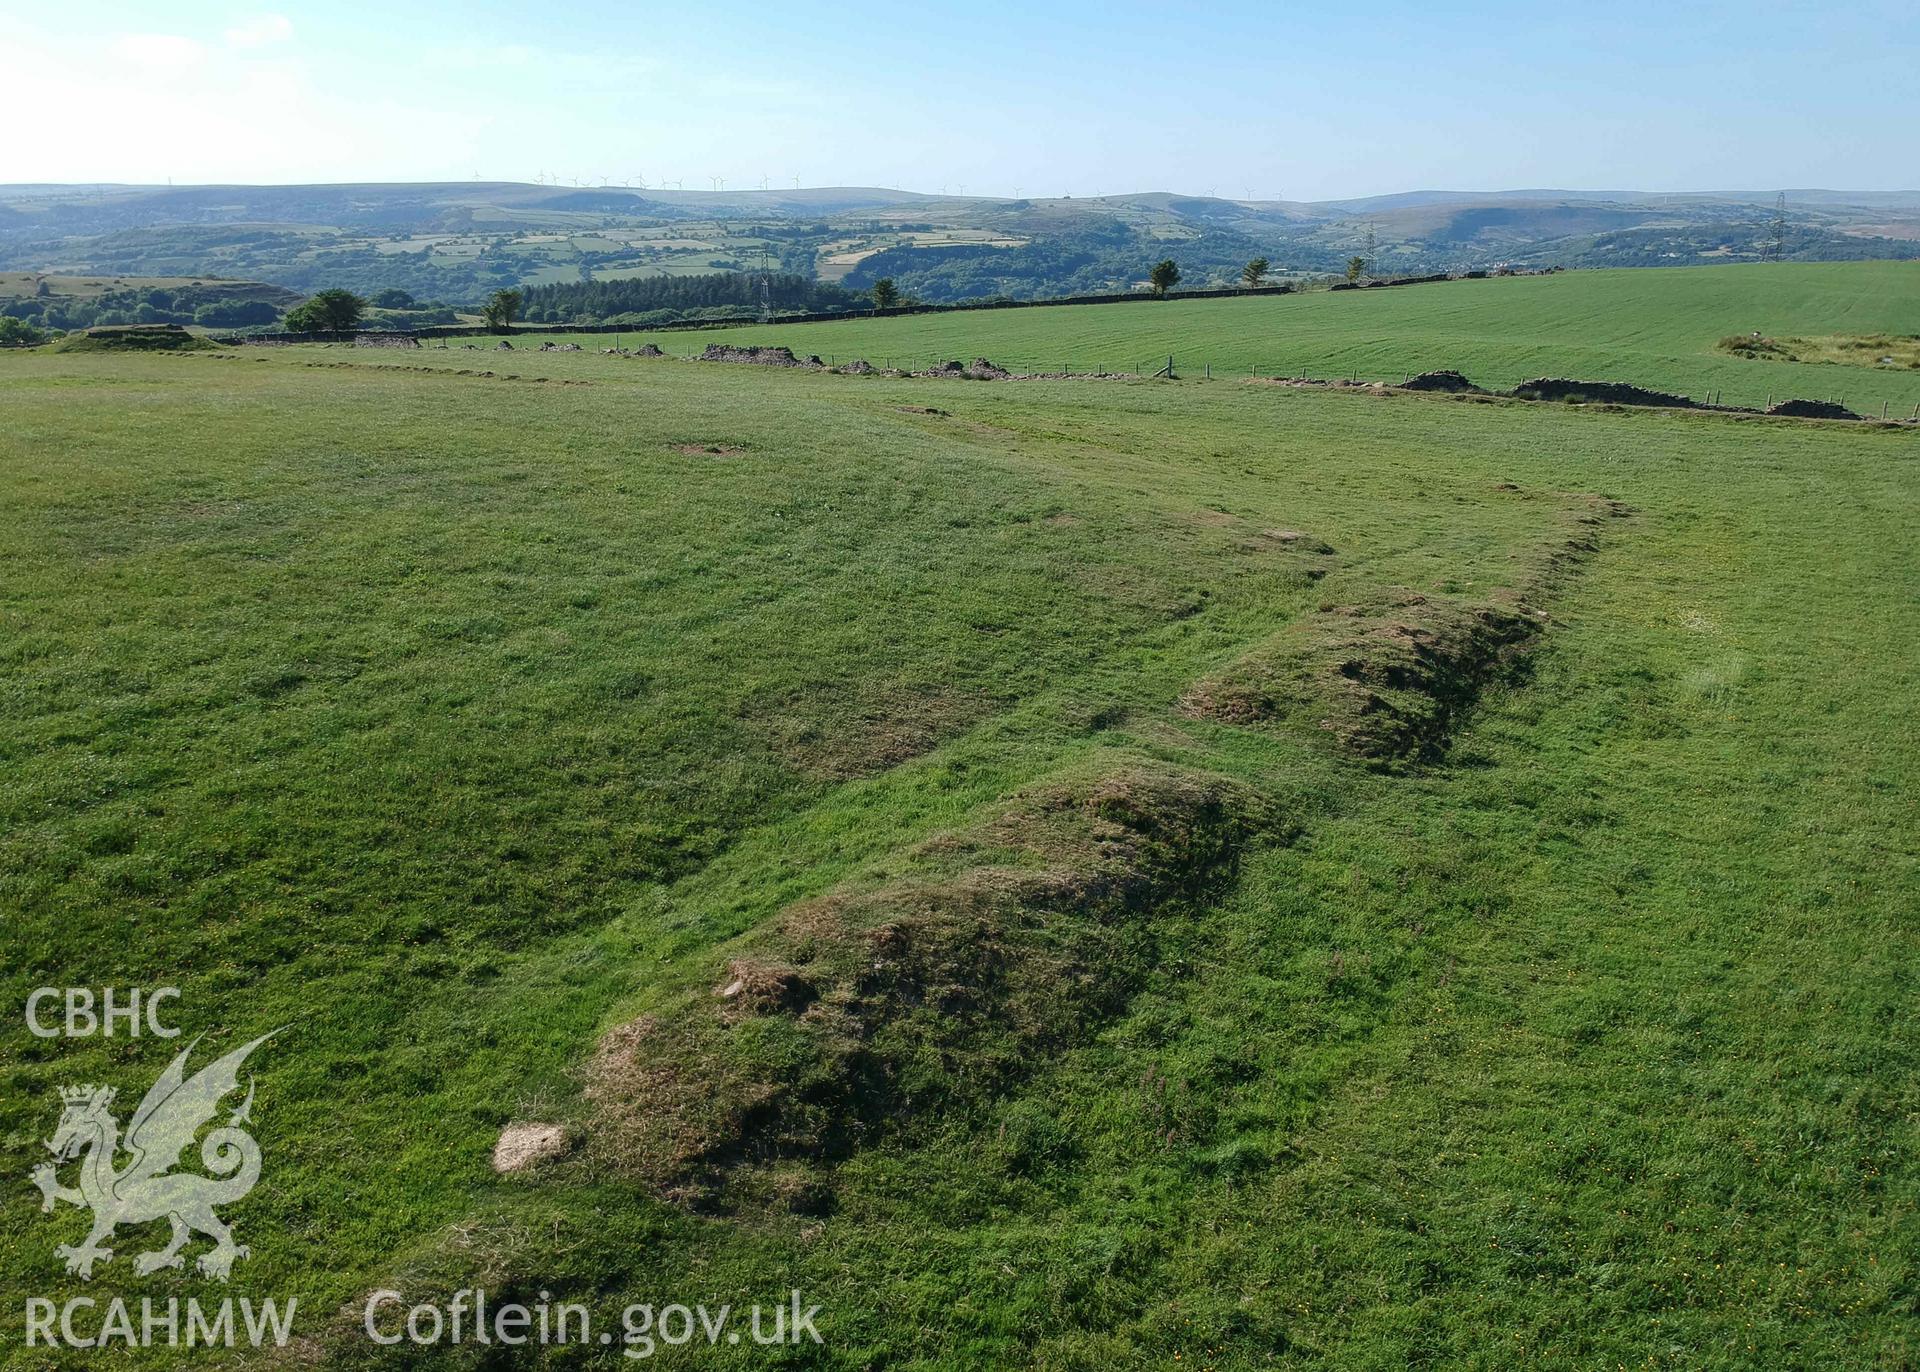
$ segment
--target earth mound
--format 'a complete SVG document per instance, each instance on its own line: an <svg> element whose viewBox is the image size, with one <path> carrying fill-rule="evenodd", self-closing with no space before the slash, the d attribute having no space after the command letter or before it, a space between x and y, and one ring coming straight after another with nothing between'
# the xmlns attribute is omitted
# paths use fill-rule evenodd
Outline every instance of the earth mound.
<svg viewBox="0 0 1920 1372"><path fill-rule="evenodd" d="M1791 399L1777 403L1764 411L1766 415L1788 417L1845 420L1857 420L1862 417L1839 404L1825 401Z"/></svg>
<svg viewBox="0 0 1920 1372"><path fill-rule="evenodd" d="M1404 382L1401 388L1406 390L1457 393L1475 392L1479 389L1457 370L1437 370L1423 373L1413 377Z"/></svg>
<svg viewBox="0 0 1920 1372"><path fill-rule="evenodd" d="M700 355L701 361L735 363L792 368L815 368L823 365L817 357L798 359L788 347L766 346L741 347L721 344L709 344Z"/></svg>
<svg viewBox="0 0 1920 1372"><path fill-rule="evenodd" d="M609 1032L589 1067L588 1097L598 1114L588 1142L607 1164L684 1202L717 1201L721 1190L782 1192L780 1170L839 1159L936 1115L976 1107L1008 1087L1035 1061L1079 1039L1119 1010L1153 964L1153 929L1211 893L1270 816L1256 793L1225 777L1131 757L1022 791L984 824L927 842L907 855L907 874L876 887L853 884L790 908L772 924L736 943L709 989Z"/></svg>
<svg viewBox="0 0 1920 1372"><path fill-rule="evenodd" d="M155 324L149 325L104 326L90 329L77 336L64 339L54 345L53 351L66 352L152 351L192 351L211 350L217 347L211 341L176 324Z"/></svg>
<svg viewBox="0 0 1920 1372"><path fill-rule="evenodd" d="M1311 719L1345 751L1379 765L1431 760L1443 755L1459 722L1480 696L1543 633L1548 617L1537 607L1598 547L1597 526L1627 513L1626 506L1593 496L1567 512L1562 534L1527 557L1512 585L1473 599L1393 587L1358 604L1323 607L1262 642L1189 690L1180 703L1188 715L1251 728L1302 717Z"/></svg>
<svg viewBox="0 0 1920 1372"><path fill-rule="evenodd" d="M1576 403L1603 403L1662 408L1700 408L1691 398L1622 383L1551 378L1538 378L1521 383L1511 394L1519 399Z"/></svg>
<svg viewBox="0 0 1920 1372"><path fill-rule="evenodd" d="M964 364L957 360L941 363L927 370L921 375L938 378L982 380L1007 380L1013 374L982 357L976 357L970 362Z"/></svg>

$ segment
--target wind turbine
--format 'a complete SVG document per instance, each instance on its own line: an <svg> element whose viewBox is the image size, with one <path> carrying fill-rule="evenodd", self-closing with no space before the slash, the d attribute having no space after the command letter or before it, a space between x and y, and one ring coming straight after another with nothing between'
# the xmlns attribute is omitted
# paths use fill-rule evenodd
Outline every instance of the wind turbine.
<svg viewBox="0 0 1920 1372"><path fill-rule="evenodd" d="M796 190L800 189L800 177L796 175L792 178L795 191Z"/></svg>
<svg viewBox="0 0 1920 1372"><path fill-rule="evenodd" d="M760 190L764 192L769 189L769 178L763 173L760 184Z"/></svg>

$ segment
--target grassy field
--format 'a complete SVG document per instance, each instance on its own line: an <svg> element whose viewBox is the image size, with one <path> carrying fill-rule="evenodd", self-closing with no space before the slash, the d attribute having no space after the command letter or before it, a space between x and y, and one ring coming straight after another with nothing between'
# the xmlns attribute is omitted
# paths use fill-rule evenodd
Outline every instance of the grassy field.
<svg viewBox="0 0 1920 1372"><path fill-rule="evenodd" d="M209 1052L290 1025L255 1057L263 1180L230 1216L250 1249L229 1293L299 1298L300 1364L421 1366L355 1332L365 1291L556 1293L615 1328L624 1302L819 1303L819 1348L656 1348L665 1365L1151 1367L1907 1367L1917 1347L1916 948L1917 435L1910 431L1183 382L962 384L559 355L375 354L317 347L180 358L29 353L0 358L1 906L8 911L7 1001L42 985L180 985L176 1020ZM1049 796L1163 775L1211 777L1255 817L1199 879L1107 920L1081 920L1069 880L1045 919L973 946L951 971L975 1008L907 1019L912 1050L869 1087L891 1112L819 1157L720 1158L713 1190L674 1190L592 1089L609 1030L714 1016L734 960L760 957L793 921L957 859L978 832L1013 850L1052 823ZM1431 608L1492 606L1522 587L1538 620L1526 655L1494 661L1428 753L1367 761L1322 728L1332 697L1233 721L1193 708L1196 683L1381 603L1419 630ZM828 326L867 338L892 328L1125 328L1213 311L1252 346L1270 319L1334 319L1355 353L1518 380L1555 320L1583 335L1576 276L1282 301L1036 312ZM16 1027L0 1043L0 1134L15 1192L0 1213L7 1366L99 1365L18 1346L25 1297L209 1295L191 1274L131 1275L149 1233L125 1232L90 1286L63 1275L51 1249L85 1232L77 1210L43 1217L27 1181L70 1081L113 1082L127 1110L176 1045L33 1039ZM1707 354L1734 321L1701 302L1543 370L1682 385L1660 366L1768 367ZM1898 329L1903 306L1868 267L1846 318L1811 316L1841 288L1820 269L1782 269L1781 332ZM1525 300L1540 344L1456 328L1441 357L1389 337L1409 315ZM510 1120L565 1124L575 1151L522 1177L494 1177L488 1151ZM733 1028L740 1050L813 1070L776 1015ZM687 1061L686 1097L726 1098L741 1062ZM619 1365L619 1345L551 1350L513 1365ZM1149 859L1184 862L1172 811L1148 815ZM1038 1031L996 990L995 967L1052 1011ZM1099 810L1102 853L1128 853L1123 811ZM426 1365L506 1366L470 1344ZM1652 272L1670 306L1696 275Z"/></svg>
<svg viewBox="0 0 1920 1372"><path fill-rule="evenodd" d="M651 341L680 354L718 340L782 344L799 353L918 366L981 355L1006 365L1149 373L1163 366L1169 353L1187 375L1301 375L1398 381L1408 374L1450 367L1488 388L1506 388L1538 375L1623 381L1703 398L1715 390L1730 404L1761 405L1768 399L1843 397L1855 409L1890 407L1908 414L1920 400L1920 375L1862 367L1832 369L1730 357L1716 345L1731 334L1920 334L1920 263L1844 263L1570 272L1542 277L1495 278L1368 291L940 314L655 335Z"/></svg>

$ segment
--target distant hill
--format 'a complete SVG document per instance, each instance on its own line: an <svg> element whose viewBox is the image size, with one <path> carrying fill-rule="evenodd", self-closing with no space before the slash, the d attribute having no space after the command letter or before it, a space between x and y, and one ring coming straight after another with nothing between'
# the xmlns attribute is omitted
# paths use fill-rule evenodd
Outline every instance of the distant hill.
<svg viewBox="0 0 1920 1372"><path fill-rule="evenodd" d="M1381 275L1512 266L1647 266L1786 258L1809 261L1920 257L1920 192L1789 190L1785 225L1775 225L1775 191L1671 193L1543 189L1484 192L1425 190L1326 202L1253 201L1155 191L1089 198L966 197L871 187L724 189L472 182L274 186L0 185L0 270L153 277L217 275L269 283L302 293L337 284L368 293L394 287L420 298L468 305L497 287L576 283L622 277L770 270L865 289L881 274L923 300L1131 290L1160 256L1174 256L1188 285L1227 284L1249 258L1266 257L1280 277L1340 272L1351 255L1369 255Z"/></svg>

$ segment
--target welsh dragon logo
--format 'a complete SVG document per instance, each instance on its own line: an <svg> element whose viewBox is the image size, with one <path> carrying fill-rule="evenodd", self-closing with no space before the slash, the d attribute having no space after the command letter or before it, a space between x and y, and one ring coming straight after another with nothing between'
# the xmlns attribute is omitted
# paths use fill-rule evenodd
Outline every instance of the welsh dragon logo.
<svg viewBox="0 0 1920 1372"><path fill-rule="evenodd" d="M216 1245L196 1260L199 1273L226 1281L235 1260L249 1255L215 1211L245 1198L259 1179L261 1156L257 1142L240 1126L249 1124L254 1082L224 1125L207 1134L200 1148L201 1163L213 1176L174 1172L184 1151L218 1112L223 1099L238 1088L241 1065L269 1034L244 1045L187 1078L186 1063L199 1039L188 1045L147 1092L129 1121L124 1140L111 1109L116 1093L112 1087L86 1085L60 1088L63 1112L53 1138L45 1144L55 1160L32 1169L30 1179L43 1195L42 1212L50 1212L62 1201L93 1212L92 1228L83 1243L56 1247L69 1273L90 1281L95 1265L112 1260L113 1251L103 1246L117 1226L146 1224L164 1217L172 1227L168 1246L140 1254L134 1264L138 1275L185 1266L181 1252L197 1230ZM57 1170L74 1159L82 1159L76 1188L59 1184ZM124 1167L115 1167L122 1151L131 1157Z"/></svg>

